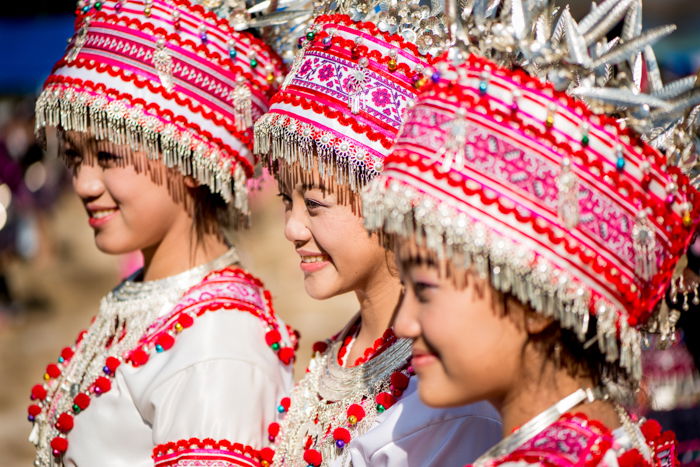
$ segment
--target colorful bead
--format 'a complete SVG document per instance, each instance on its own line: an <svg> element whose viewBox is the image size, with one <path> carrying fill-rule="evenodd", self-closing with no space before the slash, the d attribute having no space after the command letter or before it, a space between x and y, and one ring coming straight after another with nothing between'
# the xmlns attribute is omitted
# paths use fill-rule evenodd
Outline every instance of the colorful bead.
<svg viewBox="0 0 700 467"><path fill-rule="evenodd" d="M292 400L288 397L284 397L286 398L281 399L280 403L277 409L279 413L285 413L289 408L291 401Z"/></svg>
<svg viewBox="0 0 700 467"><path fill-rule="evenodd" d="M625 160L623 156L618 156L617 160L616 161L616 168L618 171L622 171L624 169L625 165Z"/></svg>
<svg viewBox="0 0 700 467"><path fill-rule="evenodd" d="M314 40L315 36L315 33L312 31L310 31L306 33L306 39L310 41Z"/></svg>
<svg viewBox="0 0 700 467"><path fill-rule="evenodd" d="M322 44L324 48L329 48L332 44L332 38L331 36L327 36L322 39Z"/></svg>
<svg viewBox="0 0 700 467"><path fill-rule="evenodd" d="M387 67L390 72L392 72L396 71L398 65L396 59L392 58L391 58L388 60Z"/></svg>
<svg viewBox="0 0 700 467"><path fill-rule="evenodd" d="M278 343L273 343L271 346L272 349L276 351L279 350L280 346L280 344Z"/></svg>
<svg viewBox="0 0 700 467"><path fill-rule="evenodd" d="M144 7L144 14L148 17L152 16L151 15L152 11L150 7L146 7L145 9Z"/></svg>
<svg viewBox="0 0 700 467"><path fill-rule="evenodd" d="M436 71L433 72L431 76L431 80L435 83L439 83L441 76L440 72L436 70Z"/></svg>
<svg viewBox="0 0 700 467"><path fill-rule="evenodd" d="M100 3L99 1L94 4L94 8L98 10L98 11L101 10L101 9L103 5L101 1Z"/></svg>
<svg viewBox="0 0 700 467"><path fill-rule="evenodd" d="M253 68L257 67L258 64L258 60L254 57L253 56L250 60L250 66Z"/></svg>
<svg viewBox="0 0 700 467"><path fill-rule="evenodd" d="M692 218L689 211L685 211L682 217L682 220L684 227L688 228L692 226Z"/></svg>
<svg viewBox="0 0 700 467"><path fill-rule="evenodd" d="M237 51L235 48L230 48L229 51L229 55L231 59L235 59L237 55L238 52Z"/></svg>
<svg viewBox="0 0 700 467"><path fill-rule="evenodd" d="M301 50L306 42L306 41L305 37L300 37L297 41L297 48Z"/></svg>
<svg viewBox="0 0 700 467"><path fill-rule="evenodd" d="M275 80L275 75L271 72L269 72L266 77L266 82L267 80L268 84L272 84Z"/></svg>
<svg viewBox="0 0 700 467"><path fill-rule="evenodd" d="M162 353L164 350L162 346L158 344L155 347L156 352L158 353Z"/></svg>
<svg viewBox="0 0 700 467"><path fill-rule="evenodd" d="M376 408L377 412L382 413L387 409L381 404L377 404Z"/></svg>
<svg viewBox="0 0 700 467"><path fill-rule="evenodd" d="M90 8L91 8L90 5L86 5L81 9L82 13L84 13L84 14L89 12Z"/></svg>
<svg viewBox="0 0 700 467"><path fill-rule="evenodd" d="M121 1L117 2L115 6L115 9L118 13L120 11L122 6Z"/></svg>

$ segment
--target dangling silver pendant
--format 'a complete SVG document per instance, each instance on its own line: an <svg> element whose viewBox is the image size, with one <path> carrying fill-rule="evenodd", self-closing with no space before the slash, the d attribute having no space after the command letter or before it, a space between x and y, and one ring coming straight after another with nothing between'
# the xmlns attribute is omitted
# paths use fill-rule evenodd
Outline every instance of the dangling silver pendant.
<svg viewBox="0 0 700 467"><path fill-rule="evenodd" d="M236 121L236 127L239 131L243 131L252 126L252 108L251 99L252 95L250 89L242 76L237 81L236 86L233 92L233 102Z"/></svg>
<svg viewBox="0 0 700 467"><path fill-rule="evenodd" d="M154 66L158 74L162 86L170 93L173 89L174 85L172 76L173 66L173 61L167 48L165 40L163 37L159 37L157 42L156 51L154 52L153 59Z"/></svg>
<svg viewBox="0 0 700 467"><path fill-rule="evenodd" d="M443 146L436 156L436 163L440 163L441 156L442 160L439 170L443 173L447 173L454 167L458 169L462 168L464 164L464 155L467 138L466 113L464 109L461 108L457 110L455 118L441 125L441 127L446 129L446 139Z"/></svg>
<svg viewBox="0 0 700 467"><path fill-rule="evenodd" d="M635 254L635 270L637 275L643 280L648 281L657 273L656 240L652 225L648 218L648 212L644 209L637 214L635 223L632 230L633 247Z"/></svg>
<svg viewBox="0 0 700 467"><path fill-rule="evenodd" d="M367 74L366 67L368 62L366 58L361 58L357 68L352 71L348 85L348 94L350 99L349 106L352 113L357 114L361 112L364 106L364 96L365 86L367 83Z"/></svg>
<svg viewBox="0 0 700 467"><path fill-rule="evenodd" d="M88 30L90 23L90 18L86 17L76 35L73 43L72 48L66 57L66 61L69 63L74 61L87 41L87 36Z"/></svg>
<svg viewBox="0 0 700 467"><path fill-rule="evenodd" d="M558 190L558 214L564 226L568 229L572 229L577 226L580 218L580 211L578 199L578 191L579 183L576 175L571 169L571 162L568 158L564 157L561 163L561 171L556 181Z"/></svg>

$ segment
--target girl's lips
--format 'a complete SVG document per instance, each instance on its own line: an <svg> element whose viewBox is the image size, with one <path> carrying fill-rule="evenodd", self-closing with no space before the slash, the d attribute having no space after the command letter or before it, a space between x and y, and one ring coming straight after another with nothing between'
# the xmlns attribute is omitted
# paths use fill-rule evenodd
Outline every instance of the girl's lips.
<svg viewBox="0 0 700 467"><path fill-rule="evenodd" d="M434 363L437 361L437 356L433 354L426 352L414 352L411 360L411 364L416 371L418 371L422 368Z"/></svg>
<svg viewBox="0 0 700 467"><path fill-rule="evenodd" d="M91 227L96 228L104 225L110 220L118 213L118 209L108 209L110 210L89 211L89 218L88 222Z"/></svg>
<svg viewBox="0 0 700 467"><path fill-rule="evenodd" d="M302 259L300 263L300 267L304 273L312 273L320 270L330 264L330 262L325 260L322 261L306 262Z"/></svg>

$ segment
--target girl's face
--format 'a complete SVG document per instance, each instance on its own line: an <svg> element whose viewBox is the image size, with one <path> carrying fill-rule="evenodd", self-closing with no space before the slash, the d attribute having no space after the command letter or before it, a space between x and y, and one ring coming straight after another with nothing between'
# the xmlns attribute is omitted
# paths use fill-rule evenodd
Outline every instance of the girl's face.
<svg viewBox="0 0 700 467"><path fill-rule="evenodd" d="M64 138L66 161L72 173L73 187L85 206L88 216L88 223L93 228L97 247L107 254L118 254L155 247L165 240L185 231L192 222L184 206L183 197L176 202L177 194L172 188L180 186L184 196L184 178L172 169L166 169L161 162L150 160L142 153L130 152L127 160L125 156L115 154L113 148L108 144L88 139L75 132L67 132Z"/></svg>
<svg viewBox="0 0 700 467"><path fill-rule="evenodd" d="M285 212L285 236L294 246L300 257L300 267L303 272L305 290L314 299L325 299L348 292L367 288L370 282L381 276L388 268L386 253L375 236L370 236L363 226L362 218L354 213L350 206L339 203L335 195L321 189L319 182L311 186L300 184L292 188L280 185L280 196L283 200Z"/></svg>
<svg viewBox="0 0 700 467"><path fill-rule="evenodd" d="M395 330L397 335L414 339L412 364L419 378L419 395L427 405L438 407L455 406L487 399L498 407L521 375L521 357L527 338L527 333L517 317L517 311L505 315L502 295L496 293L488 283L472 274L468 275L466 286L461 289L456 287L451 279L439 274L437 267L420 264L412 264L404 268L403 277L406 287L406 292L395 323Z"/></svg>

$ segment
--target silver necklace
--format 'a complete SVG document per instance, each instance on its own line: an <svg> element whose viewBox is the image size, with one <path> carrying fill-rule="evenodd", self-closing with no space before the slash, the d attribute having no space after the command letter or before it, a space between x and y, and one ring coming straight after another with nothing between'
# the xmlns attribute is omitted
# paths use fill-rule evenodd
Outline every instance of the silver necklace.
<svg viewBox="0 0 700 467"><path fill-rule="evenodd" d="M378 415L374 398L378 393L389 390L391 374L405 366L411 353L412 340L408 339L399 339L380 354L363 364L352 367L342 367L337 360L337 353L342 344L347 327L324 354L314 358L309 366L309 371L293 390L291 397L291 405L282 423L276 457L276 461L285 466L306 466L303 457L305 440L310 436L314 439L313 448L321 452L324 464L340 457L340 466L349 464L348 449L338 449L331 434L334 427L347 426L347 409L355 403L365 407L366 416L360 421L352 426L352 438L360 436L372 427Z"/></svg>
<svg viewBox="0 0 700 467"><path fill-rule="evenodd" d="M45 466L62 465L53 455L50 440L60 433L54 425L58 415L70 410L75 396L80 393L86 393L95 379L103 374L103 365L109 355L124 361L129 351L133 350L154 320L171 310L184 293L199 282L210 272L238 262L236 249L232 248L224 254L211 261L170 277L151 281L135 281L142 273L142 269L120 284L102 299L99 311L80 343L75 346L73 357L64 365L59 377L46 383L47 397L42 404L42 413L36 417L29 439L37 448L35 466Z"/></svg>
<svg viewBox="0 0 700 467"><path fill-rule="evenodd" d="M599 391L588 388L584 389L579 389L559 401L523 425L511 435L505 438L477 459L473 464L474 467L480 467L488 465L488 461L502 457L512 452L559 419L562 415L586 400L591 402L601 397L601 395Z"/></svg>

